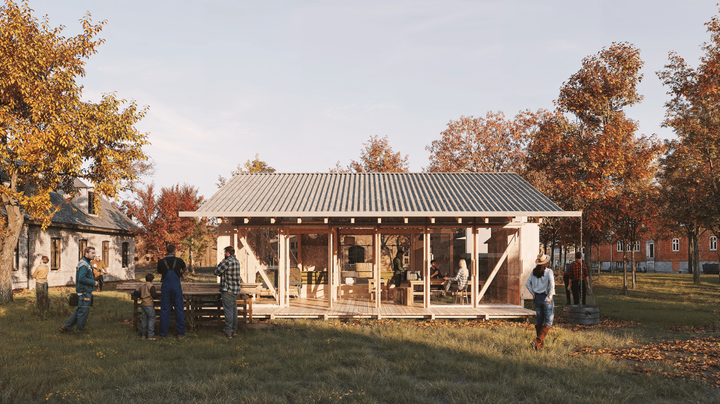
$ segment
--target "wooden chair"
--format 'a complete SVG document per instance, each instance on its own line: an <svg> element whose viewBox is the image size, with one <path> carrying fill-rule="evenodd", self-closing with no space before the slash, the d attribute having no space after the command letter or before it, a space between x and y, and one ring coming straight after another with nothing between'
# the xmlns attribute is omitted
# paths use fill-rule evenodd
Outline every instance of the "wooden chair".
<svg viewBox="0 0 720 404"><path fill-rule="evenodd" d="M468 304L469 300L467 294L467 284L466 286L462 288L457 290L454 294L455 300L455 304Z"/></svg>

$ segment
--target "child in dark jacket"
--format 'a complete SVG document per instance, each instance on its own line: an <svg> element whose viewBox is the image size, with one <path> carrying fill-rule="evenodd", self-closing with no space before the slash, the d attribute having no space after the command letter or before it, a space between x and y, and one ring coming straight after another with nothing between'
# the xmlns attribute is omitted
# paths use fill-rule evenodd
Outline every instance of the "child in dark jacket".
<svg viewBox="0 0 720 404"><path fill-rule="evenodd" d="M146 283L141 286L133 292L133 296L141 298L142 324L142 339L156 340L162 338L159 336L155 336L154 333L155 323L156 317L154 305L154 299L159 298L159 293L157 293L156 288L152 284L154 277L153 273L145 275Z"/></svg>

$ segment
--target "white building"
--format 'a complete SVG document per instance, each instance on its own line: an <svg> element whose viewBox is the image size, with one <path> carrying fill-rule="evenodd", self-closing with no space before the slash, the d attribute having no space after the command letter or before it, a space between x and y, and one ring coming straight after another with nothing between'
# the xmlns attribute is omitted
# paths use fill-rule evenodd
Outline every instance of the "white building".
<svg viewBox="0 0 720 404"><path fill-rule="evenodd" d="M41 258L46 255L49 259L50 272L48 276L49 286L67 286L75 284L75 269L85 247L92 246L107 265L109 275L105 276L105 282L111 281L133 279L135 270L133 258L135 247L133 231L136 227L129 218L115 208L107 201L100 200L100 209L96 210L88 201L92 198L93 189L79 180L75 180L75 186L81 193L67 204L62 194L51 192L51 201L56 206L60 206L60 210L55 214L49 227L43 230L40 222L32 220L26 215L16 251L12 274L13 288L34 288L34 282L30 275L37 265L42 263Z"/></svg>

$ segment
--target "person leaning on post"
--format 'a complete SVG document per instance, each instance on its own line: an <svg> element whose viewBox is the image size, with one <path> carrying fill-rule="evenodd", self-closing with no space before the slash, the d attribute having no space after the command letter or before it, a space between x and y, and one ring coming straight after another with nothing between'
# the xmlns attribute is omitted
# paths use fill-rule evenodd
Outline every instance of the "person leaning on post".
<svg viewBox="0 0 720 404"><path fill-rule="evenodd" d="M77 330L80 335L88 335L84 330L89 314L90 306L92 299L92 293L97 283L94 278L91 262L95 256L95 248L90 246L85 248L83 258L81 258L76 267L76 292L78 296L78 307L72 315L59 330L64 333L77 324Z"/></svg>
<svg viewBox="0 0 720 404"><path fill-rule="evenodd" d="M162 275L160 321L159 334L161 338L165 338L168 334L171 314L174 312L175 323L177 334L177 338L182 339L185 335L184 307L182 290L181 279L188 271L186 265L182 259L174 256L176 248L173 244L169 244L165 247L167 252L166 256L158 261L157 272Z"/></svg>
<svg viewBox="0 0 720 404"><path fill-rule="evenodd" d="M238 324L237 295L240 291L240 285L243 281L240 274L240 265L235 255L234 247L230 246L224 248L224 253L225 257L217 266L214 272L215 276L220 276L220 290L221 294L225 320L225 328L223 334L226 338L231 338L236 335Z"/></svg>

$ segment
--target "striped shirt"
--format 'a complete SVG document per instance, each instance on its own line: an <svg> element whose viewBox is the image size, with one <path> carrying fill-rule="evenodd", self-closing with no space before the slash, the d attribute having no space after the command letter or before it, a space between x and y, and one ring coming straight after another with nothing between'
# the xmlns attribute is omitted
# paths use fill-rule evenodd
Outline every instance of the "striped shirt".
<svg viewBox="0 0 720 404"><path fill-rule="evenodd" d="M468 270L465 268L460 268L456 276L450 279L450 281L456 281L458 285L458 289L460 289L464 288L467 284Z"/></svg>
<svg viewBox="0 0 720 404"><path fill-rule="evenodd" d="M240 264L235 255L231 255L225 258L222 262L218 264L214 274L221 277L221 283L220 290L221 292L226 291L237 294L240 292L240 284L243 282L240 273Z"/></svg>

